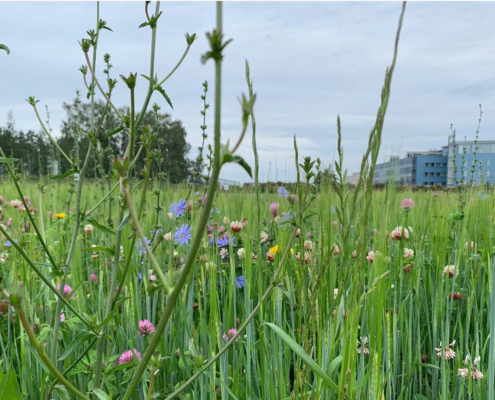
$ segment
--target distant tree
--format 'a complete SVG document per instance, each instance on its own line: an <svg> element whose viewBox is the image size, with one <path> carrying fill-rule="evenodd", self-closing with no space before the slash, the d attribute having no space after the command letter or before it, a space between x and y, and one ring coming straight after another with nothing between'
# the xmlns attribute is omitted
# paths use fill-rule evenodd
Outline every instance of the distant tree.
<svg viewBox="0 0 495 400"><path fill-rule="evenodd" d="M161 113L159 107L155 106L153 111L149 111L145 114L141 127L150 125L157 137L152 147L159 150L162 155L161 163L154 163L151 171L152 177L161 172L165 172L170 182L175 183L187 180L191 174L192 163L187 157L190 147L186 140L187 134L180 120L173 120L169 114ZM95 127L101 125L98 137L101 146L97 149L95 158L91 159L87 171L88 176L96 176L100 177L103 171L109 172L111 168L111 160L114 156L123 154L129 142L129 132L125 129L110 137L106 136L119 126L120 122L113 111L109 108L102 122L102 118L105 108L105 103L101 101L96 103L95 110ZM75 156L86 154L89 144L88 133L90 129L90 105L81 101L78 96L71 104L64 103L63 106L67 114L66 119L62 122L61 131L62 135L58 141L61 148L68 154ZM145 165L146 152L142 151L137 161L138 171ZM137 154L140 144L140 131L138 136L133 154ZM69 168L68 161L61 159L64 171ZM124 115L128 112L125 107L118 110Z"/></svg>
<svg viewBox="0 0 495 400"><path fill-rule="evenodd" d="M186 139L187 133L181 121L172 119L171 115L161 112L159 106L154 106L152 111L146 112L141 127L149 125L157 136L152 147L157 150L162 156L159 163L154 163L152 167L151 176L155 177L161 172L165 173L168 180L173 183L186 181L190 178L193 167L193 162L187 158L190 146ZM52 168L54 163L59 163L58 173L62 173L71 167L66 159L59 156L43 132L25 131L16 131L14 115L9 112L5 127L0 127L0 146L7 156L20 159L20 163L16 165L24 174L33 176L53 174L57 170ZM121 124L113 111L109 107L102 122L106 104L102 101L95 104L95 127L101 126L98 135L99 144L95 150L94 157L90 159L86 174L90 177L100 178L111 172L113 158L123 154L129 142L129 132L125 129L110 137L106 136ZM57 141L62 150L72 158L78 158L81 165L90 143L89 138L91 109L89 103L82 102L78 92L76 98L70 103L63 103L63 107L66 112L66 117L61 124L61 135ZM136 172L144 167L146 154L143 150L138 158ZM140 144L141 130L137 137L135 153L136 155ZM6 173L5 169L0 163L0 173ZM124 107L120 111L125 115L128 110Z"/></svg>
<svg viewBox="0 0 495 400"><path fill-rule="evenodd" d="M15 124L15 120L12 111L7 114L7 121L5 127L0 127L0 146L6 156L16 158L20 160L16 165L19 171L28 176L37 176L47 174L47 162L50 149L50 145L42 133L37 133L31 130L26 132L22 131L17 131ZM0 163L0 173L6 173L4 166Z"/></svg>

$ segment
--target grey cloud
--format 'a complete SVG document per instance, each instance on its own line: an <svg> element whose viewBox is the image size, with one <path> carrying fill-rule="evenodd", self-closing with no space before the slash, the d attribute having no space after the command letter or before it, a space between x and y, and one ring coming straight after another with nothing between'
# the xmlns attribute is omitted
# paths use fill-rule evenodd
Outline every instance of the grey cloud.
<svg viewBox="0 0 495 400"><path fill-rule="evenodd" d="M247 91L244 73L245 58L249 59L254 87L258 95L256 107L258 146L260 153L261 179L278 176L285 177L285 160L293 154L292 134L296 133L301 154L320 158L326 166L332 162L337 142L336 115L341 115L346 167L352 172L358 169L379 104L385 69L391 62L395 32L401 4L396 2L225 2L224 7L224 28L226 36L235 40L226 48L223 81L222 141L236 141L241 127L241 111L236 97ZM390 102L385 124L380 160L393 153L440 147L446 143L450 124L454 123L459 135L474 136L478 117L478 104L482 102L484 110L481 137L489 137L495 126L493 67L495 63L495 33L492 28L495 15L495 3L411 2L407 7ZM78 67L85 61L77 43L95 23L95 3L5 3L0 3L0 39L13 50L9 57L0 54L0 125L4 123L8 111L13 110L19 129L38 129L38 125L25 98L34 94L50 107L52 127L56 133L64 114L60 104L73 98L76 89L85 94ZM194 157L201 142L201 83L207 79L213 89L213 64L201 65L199 58L208 48L203 34L214 27L215 7L212 2L164 2L157 37L156 72L162 77L175 65L185 48L184 32L197 33L199 37L182 66L165 85L174 105L172 116L183 121L193 147L190 156ZM101 75L101 57L106 51L112 55L113 75L127 74L131 71L148 74L150 38L149 29L136 29L144 19L142 2L101 2L100 15L115 32L102 32L97 69ZM232 167L224 171L223 178L249 181L242 169ZM240 148L240 154L253 164L250 134ZM128 95L120 83L115 98L117 104L128 104ZM208 135L213 136L212 109L207 115ZM140 81L138 99L145 96L145 84ZM154 97L164 110L170 110L161 98ZM21 15L25 23L21 27L17 22ZM208 101L213 104L212 89Z"/></svg>

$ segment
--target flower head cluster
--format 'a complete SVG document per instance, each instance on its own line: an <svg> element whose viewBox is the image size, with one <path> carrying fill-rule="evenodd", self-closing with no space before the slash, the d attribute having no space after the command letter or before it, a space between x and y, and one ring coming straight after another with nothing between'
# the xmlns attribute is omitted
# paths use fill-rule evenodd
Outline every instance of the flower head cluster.
<svg viewBox="0 0 495 400"><path fill-rule="evenodd" d="M236 335L237 331L235 328L231 328L230 330L229 328L228 334L224 333L223 336L223 340L225 341L229 341ZM238 338L237 337L236 342L238 342Z"/></svg>
<svg viewBox="0 0 495 400"><path fill-rule="evenodd" d="M22 204L22 202L21 201L16 199L17 200L12 200L10 203L11 207L15 208L19 208Z"/></svg>
<svg viewBox="0 0 495 400"><path fill-rule="evenodd" d="M454 276L455 269L455 265L446 265L444 269L444 274L448 274L450 278L453 278ZM458 275L458 270L457 273Z"/></svg>
<svg viewBox="0 0 495 400"><path fill-rule="evenodd" d="M278 245L274 245L276 246L271 247L267 253L266 255L267 259L269 262L273 262L275 259L275 255L277 254L278 250Z"/></svg>
<svg viewBox="0 0 495 400"><path fill-rule="evenodd" d="M237 254L240 259L244 259L245 255L245 250L244 248L240 248L237 252Z"/></svg>
<svg viewBox="0 0 495 400"><path fill-rule="evenodd" d="M67 298L68 298L73 290L70 286L66 285L64 285L63 294L64 297ZM56 288L59 293L60 290L60 284L58 284ZM74 297L75 296L71 296L70 299L73 299Z"/></svg>
<svg viewBox="0 0 495 400"><path fill-rule="evenodd" d="M408 248L404 248L404 255L403 255L405 259L415 258L414 257L414 252L413 250Z"/></svg>
<svg viewBox="0 0 495 400"><path fill-rule="evenodd" d="M270 204L270 211L272 215L273 219L275 219L278 213L279 209L279 204L275 202L274 202Z"/></svg>
<svg viewBox="0 0 495 400"><path fill-rule="evenodd" d="M243 225L242 222L234 221L233 221L230 226L232 231L236 233L241 232L242 228L243 230Z"/></svg>
<svg viewBox="0 0 495 400"><path fill-rule="evenodd" d="M119 358L119 363L120 365L132 362L136 359L135 358L136 356L139 361L141 361L141 356L139 352L135 349L133 351L129 350L128 350L121 354Z"/></svg>
<svg viewBox="0 0 495 400"><path fill-rule="evenodd" d="M456 355L456 354L450 347L455 345L456 341L455 340L447 346L443 348L442 347L434 349L437 351L437 356L442 357L442 356L447 360L453 359ZM442 346L441 342L440 345L441 346Z"/></svg>
<svg viewBox="0 0 495 400"><path fill-rule="evenodd" d="M260 238L261 242L260 243L262 244L267 241L268 241L269 237L268 233L267 233L263 231L264 232L261 232Z"/></svg>
<svg viewBox="0 0 495 400"><path fill-rule="evenodd" d="M392 231L391 236L393 240L401 240L402 238L407 239L408 239L410 234L409 229L406 228L401 226L398 226Z"/></svg>
<svg viewBox="0 0 495 400"><path fill-rule="evenodd" d="M181 199L176 203L172 203L169 208L169 213L170 213L177 218L177 217L182 216L187 207L186 201L182 199Z"/></svg>
<svg viewBox="0 0 495 400"><path fill-rule="evenodd" d="M176 227L175 240L175 244L178 244L182 246L184 244L188 245L190 238L191 240L191 227L187 225L182 225L180 228Z"/></svg>
<svg viewBox="0 0 495 400"><path fill-rule="evenodd" d="M483 378L484 374L479 371L476 367L480 360L479 356L474 359L471 369L471 375L475 381ZM462 369L458 369L457 375L461 377L467 378L469 376L469 372L468 368L460 368ZM465 365L469 365L469 355L467 355L465 361Z"/></svg>
<svg viewBox="0 0 495 400"><path fill-rule="evenodd" d="M279 196L281 196L285 198L289 197L288 196L288 191L283 187L279 187L278 190Z"/></svg>
<svg viewBox="0 0 495 400"><path fill-rule="evenodd" d="M89 224L84 227L84 231L88 234L92 232L94 229L94 227L90 224Z"/></svg>
<svg viewBox="0 0 495 400"><path fill-rule="evenodd" d="M150 321L145 319L146 320L140 320L139 323L139 334L144 337L149 335L153 333L155 331L155 327L154 326Z"/></svg>
<svg viewBox="0 0 495 400"><path fill-rule="evenodd" d="M54 215L56 219L65 219L66 215L65 213L55 213Z"/></svg>
<svg viewBox="0 0 495 400"><path fill-rule="evenodd" d="M414 208L415 205L413 200L412 199L404 198L401 204L401 208L405 209L407 209L405 210Z"/></svg>
<svg viewBox="0 0 495 400"><path fill-rule="evenodd" d="M217 243L218 247L228 246L229 245L229 241L228 236L226 233L219 237ZM231 243L235 248L235 237L232 237Z"/></svg>
<svg viewBox="0 0 495 400"><path fill-rule="evenodd" d="M245 286L246 282L245 277L243 276L237 276L236 278L236 282L237 286L239 289Z"/></svg>

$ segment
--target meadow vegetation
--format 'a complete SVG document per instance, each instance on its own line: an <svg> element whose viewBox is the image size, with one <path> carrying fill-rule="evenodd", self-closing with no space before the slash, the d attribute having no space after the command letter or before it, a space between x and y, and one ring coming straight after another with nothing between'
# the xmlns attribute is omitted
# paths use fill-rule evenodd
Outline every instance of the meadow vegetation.
<svg viewBox="0 0 495 400"><path fill-rule="evenodd" d="M91 106L88 148L81 160L60 148L45 126L48 139L70 167L58 177L40 175L38 183L27 180L20 172L15 160L0 150L0 161L6 173L0 176L0 353L0 399L323 399L494 399L495 320L494 265L494 194L466 185L446 192L400 190L392 184L380 190L372 188L373 173L380 147L405 6L400 15L392 62L386 72L375 124L370 131L357 186L346 185L341 121L337 118L339 156L329 185L320 168L320 160L299 157L296 136L293 141L298 182L273 192L260 193L256 144L255 93L246 61L247 95L241 96L241 130L237 143L222 145L220 131L221 112L222 52L227 43L222 34L222 4L217 4L217 28L206 35L211 48L202 60L215 62L213 109L215 123L211 141L203 121L204 142L196 161L196 178L204 183L169 185L165 173L152 173L163 160L155 141L160 119L141 124L154 91L168 99L162 85L180 65L197 35L186 35L187 49L175 68L161 82L154 74L154 50L160 3L152 13L146 1L144 28L150 29L152 45L147 97L141 109L135 105L134 92L137 75L122 76L119 85L129 89L131 106L125 114L114 106L110 97L118 81L108 77L106 91L93 72L100 35L108 26L97 14L97 26L81 44L86 60L83 70ZM115 113L115 132L126 132L127 143L98 183L84 180L85 171L100 143L99 120L93 117L97 95L106 99L105 112ZM241 168L255 180L254 187L222 193L217 184L221 168ZM250 134L256 161L252 169L235 151ZM145 154L140 180L135 161ZM203 117L208 110L206 82L203 95ZM27 100L37 113L37 101L33 96Z"/></svg>

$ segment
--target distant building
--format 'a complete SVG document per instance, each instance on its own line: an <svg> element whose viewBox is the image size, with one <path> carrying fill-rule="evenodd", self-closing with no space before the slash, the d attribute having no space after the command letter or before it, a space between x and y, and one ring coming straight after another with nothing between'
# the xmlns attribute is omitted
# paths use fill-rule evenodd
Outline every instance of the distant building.
<svg viewBox="0 0 495 400"><path fill-rule="evenodd" d="M447 157L443 155L443 151L430 151L426 152L408 152L405 158L400 159L394 156L389 162L377 164L375 168L373 183L386 183L392 180L401 185L421 185L419 186L439 185L446 186L447 180Z"/></svg>
<svg viewBox="0 0 495 400"><path fill-rule="evenodd" d="M350 178L350 184L355 185L357 185L360 175L360 173L358 172L354 173L353 172Z"/></svg>
<svg viewBox="0 0 495 400"><path fill-rule="evenodd" d="M469 183L472 178L475 185L483 183L495 184L495 141L479 141L476 143L473 141L456 141L454 146L453 136L449 136L449 142L448 146L443 147L443 152L448 157L447 186L454 186L458 183ZM472 176L472 169L474 165L474 175Z"/></svg>
<svg viewBox="0 0 495 400"><path fill-rule="evenodd" d="M415 152L408 152L404 158L393 156L388 162L376 164L373 183L387 183L392 180L398 184L405 185L431 186L435 185L448 186L454 186L458 183L468 183L471 179L471 171L474 164L474 172L473 181L475 185L483 183L495 184L495 141L478 141L476 145L475 141L456 141L454 146L453 136L450 136L448 145L437 151Z"/></svg>
<svg viewBox="0 0 495 400"><path fill-rule="evenodd" d="M218 180L218 184L221 186L228 186L226 187L233 186L240 186L240 183L233 180L231 180L219 178Z"/></svg>

